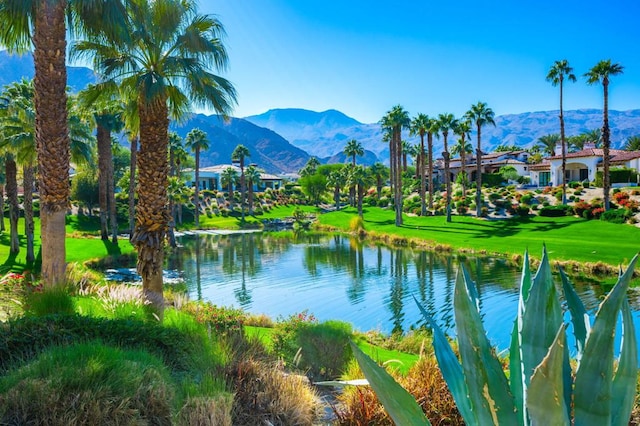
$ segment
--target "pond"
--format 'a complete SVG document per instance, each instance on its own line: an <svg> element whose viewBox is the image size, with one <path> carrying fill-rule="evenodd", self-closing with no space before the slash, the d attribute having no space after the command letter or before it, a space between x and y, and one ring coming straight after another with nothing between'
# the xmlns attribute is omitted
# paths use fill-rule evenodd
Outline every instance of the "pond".
<svg viewBox="0 0 640 426"><path fill-rule="evenodd" d="M217 305L239 307L250 313L265 314L274 319L306 311L320 320L339 319L350 323L359 331L378 330L386 334L396 331L406 331L423 323L423 319L413 299L414 295L447 333L454 335L453 292L456 272L463 263L477 284L481 311L487 333L492 343L502 349L508 346L517 306L520 269L508 265L504 259L441 255L416 249L369 245L354 239L338 235L291 235L256 233L235 235L218 235L200 234L181 237L179 250L169 260L169 268L182 271L192 299L207 300ZM604 295L603 287L573 279L577 291L588 311L594 314ZM638 291L630 290L636 327L640 326Z"/></svg>

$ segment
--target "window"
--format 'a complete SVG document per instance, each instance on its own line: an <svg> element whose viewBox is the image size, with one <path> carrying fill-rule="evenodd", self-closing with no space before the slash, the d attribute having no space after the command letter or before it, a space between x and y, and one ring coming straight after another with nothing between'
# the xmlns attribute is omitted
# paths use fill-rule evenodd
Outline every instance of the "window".
<svg viewBox="0 0 640 426"><path fill-rule="evenodd" d="M550 181L550 172L540 172L539 177L539 185L542 186L548 186Z"/></svg>

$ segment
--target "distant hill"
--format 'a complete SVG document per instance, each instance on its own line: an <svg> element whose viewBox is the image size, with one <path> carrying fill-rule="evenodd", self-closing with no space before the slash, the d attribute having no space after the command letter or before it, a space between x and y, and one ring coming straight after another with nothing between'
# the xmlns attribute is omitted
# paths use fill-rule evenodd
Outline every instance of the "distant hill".
<svg viewBox="0 0 640 426"><path fill-rule="evenodd" d="M369 150L365 150L363 156L356 157L356 163L359 165L371 165L379 161L378 156ZM330 157L322 158L319 160L323 163L329 164L342 163L351 163L352 160L350 156L348 159L342 150L340 152Z"/></svg>
<svg viewBox="0 0 640 426"><path fill-rule="evenodd" d="M193 128L199 128L208 134L210 149L201 153L200 163L202 167L218 164L231 163L231 155L237 144L243 144L250 150L251 156L247 159L247 163L255 163L260 167L271 173L296 172L305 165L309 157L307 153L291 144L281 136L270 130L255 125L244 119L232 118L225 122L220 116L212 115L195 114L189 119L179 125L172 124L170 128L183 137Z"/></svg>
<svg viewBox="0 0 640 426"><path fill-rule="evenodd" d="M0 87L25 78L30 79L34 78L34 70L33 57L31 53L27 53L22 55L10 55L5 51L0 51ZM89 84L97 82L95 73L91 69L84 67L70 67L67 68L67 74L68 86L75 92L81 90Z"/></svg>
<svg viewBox="0 0 640 426"><path fill-rule="evenodd" d="M382 132L379 124L364 124L342 114L341 120L334 119L337 115L335 109L321 113L309 111L305 114L298 109L278 109L256 116L247 117L248 120L276 131L284 136L294 145L320 158L331 157L340 153L349 139L356 139L368 150L374 153L383 161L388 161L388 145L382 142ZM496 116L496 127L486 125L482 130L483 151L490 152L500 145L514 145L525 148L535 145L539 137L552 133L559 133L558 110ZM622 147L629 136L640 135L640 110L618 111L609 111L612 147ZM602 127L602 111L593 109L583 110L565 111L565 126L567 135L575 135ZM438 156L443 148L443 140L434 138L434 150ZM415 144L419 142L419 138L411 137L404 131L403 136L408 141ZM449 133L449 145L455 141L456 136ZM475 144L475 133L473 133L471 142ZM308 117L308 121L303 120Z"/></svg>

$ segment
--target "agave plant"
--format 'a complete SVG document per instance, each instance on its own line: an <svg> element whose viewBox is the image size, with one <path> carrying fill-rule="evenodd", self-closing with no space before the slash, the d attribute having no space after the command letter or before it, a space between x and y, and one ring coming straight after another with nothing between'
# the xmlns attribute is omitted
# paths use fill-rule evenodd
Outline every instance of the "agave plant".
<svg viewBox="0 0 640 426"><path fill-rule="evenodd" d="M567 342L567 327L563 320L563 310L553 281L547 253L544 249L542 260L536 275L531 277L527 252L524 259L517 316L514 324L509 354L509 375L505 374L501 364L486 335L478 308L478 292L464 267L458 272L454 293L454 310L460 359L455 355L445 335L422 307L418 305L433 331L434 350L444 378L464 419L468 424L489 425L627 425L630 418L636 391L638 353L634 326L626 294L638 256L634 257L625 273L621 271L616 284L601 304L592 326L586 310L565 274L560 270L563 292L570 315L575 344L575 371L572 370ZM352 344L354 352L363 372L387 411L397 424L428 424L427 419L416 414L417 402L399 391L389 375ZM619 359L614 360L614 340L617 321L621 314L622 334Z"/></svg>

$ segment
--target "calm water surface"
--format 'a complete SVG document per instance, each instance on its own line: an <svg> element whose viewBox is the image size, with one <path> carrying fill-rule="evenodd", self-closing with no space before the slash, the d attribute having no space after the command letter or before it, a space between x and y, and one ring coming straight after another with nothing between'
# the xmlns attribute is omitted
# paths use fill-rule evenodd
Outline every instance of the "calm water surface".
<svg viewBox="0 0 640 426"><path fill-rule="evenodd" d="M286 317L306 310L320 320L337 319L349 322L357 329L363 331L376 329L386 333L408 329L423 324L422 317L413 299L414 295L447 333L453 334L454 319L452 308L455 277L460 264L464 264L478 285L480 306L488 336L500 348L507 348L517 305L520 271L508 266L500 259L444 256L418 250L390 248L368 245L347 237L320 235L288 237L266 233L233 235L194 235L180 238L181 248L170 260L169 268L182 270L192 299L208 300L217 305L238 307L255 314L263 313L273 318ZM578 293L589 311L594 313L603 296L603 288L574 280ZM630 291L636 327L640 329L638 291Z"/></svg>

